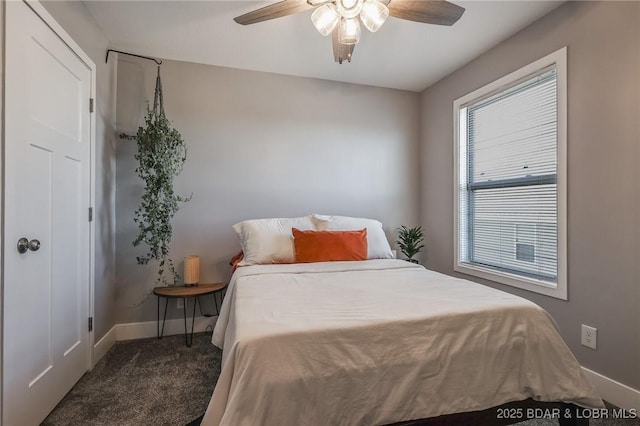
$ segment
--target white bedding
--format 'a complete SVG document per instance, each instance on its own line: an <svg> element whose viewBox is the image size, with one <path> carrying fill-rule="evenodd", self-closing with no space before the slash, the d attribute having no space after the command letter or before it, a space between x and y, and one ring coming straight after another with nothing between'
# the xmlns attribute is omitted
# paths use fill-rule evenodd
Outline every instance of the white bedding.
<svg viewBox="0 0 640 426"><path fill-rule="evenodd" d="M565 401L588 407L600 407L602 403L558 333L548 313L529 301L482 285L440 274L400 260L370 260L358 262L335 262L304 264L251 266L238 269L232 278L213 335L213 343L223 349L222 371L202 424L239 426L248 425L377 425L460 412L480 410L515 400Z"/></svg>

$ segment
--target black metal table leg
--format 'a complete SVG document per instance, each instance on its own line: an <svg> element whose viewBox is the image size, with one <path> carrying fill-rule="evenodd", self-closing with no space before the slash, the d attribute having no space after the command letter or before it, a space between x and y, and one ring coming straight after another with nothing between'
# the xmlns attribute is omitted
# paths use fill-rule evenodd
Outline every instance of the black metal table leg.
<svg viewBox="0 0 640 426"><path fill-rule="evenodd" d="M193 339L194 328L196 309L196 301L194 301L194 305L192 315L192 320L191 335L190 342L189 346L191 346Z"/></svg>
<svg viewBox="0 0 640 426"><path fill-rule="evenodd" d="M193 335L195 331L195 317L198 306L200 307L200 313L207 318L213 315L202 312L202 303L199 296L211 294L214 296L214 301L217 315L219 315L222 305L226 288L226 283L213 283L211 284L203 284L198 287L177 287L173 286L155 287L153 293L158 297L157 304L157 325L156 330L158 339L163 338L169 299L173 299L180 298L184 300L183 317L184 324L185 342L187 347L191 347L193 342ZM188 303L190 298L195 298L192 309L191 330L189 330L187 316ZM162 325L160 325L160 297L165 298L165 304ZM216 293L221 292L220 298Z"/></svg>
<svg viewBox="0 0 640 426"><path fill-rule="evenodd" d="M200 312L201 315L203 315L202 310L202 306L199 299L201 297L197 296L196 297L196 302L198 305Z"/></svg>
<svg viewBox="0 0 640 426"><path fill-rule="evenodd" d="M183 311L184 320L185 336L185 342L187 347L191 346L189 345L187 329L186 313L187 309L187 305L188 299L185 298L185 305Z"/></svg>
<svg viewBox="0 0 640 426"><path fill-rule="evenodd" d="M158 300L157 305L157 338L162 340L166 318L168 302L169 299L165 297L165 306L163 319L162 326L162 330L160 331L159 319L160 303L160 296L157 296Z"/></svg>
<svg viewBox="0 0 640 426"><path fill-rule="evenodd" d="M216 314L219 315L219 306L218 301L217 292L213 294L214 301L216 309Z"/></svg>
<svg viewBox="0 0 640 426"><path fill-rule="evenodd" d="M188 298L185 298L184 316L185 332L185 339L187 348L192 346L194 327L197 299L197 297L194 301L192 320L192 325L191 329L190 336L189 335L187 326L186 313L188 305Z"/></svg>

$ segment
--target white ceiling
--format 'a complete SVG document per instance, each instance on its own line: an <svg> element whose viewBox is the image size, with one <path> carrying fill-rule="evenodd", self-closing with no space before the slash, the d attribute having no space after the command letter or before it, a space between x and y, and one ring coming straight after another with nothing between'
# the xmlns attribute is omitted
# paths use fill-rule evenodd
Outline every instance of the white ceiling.
<svg viewBox="0 0 640 426"><path fill-rule="evenodd" d="M315 29L310 20L310 11L248 26L239 25L232 21L234 17L275 2L252 1L84 1L86 6L111 43L111 48L156 57L236 68L270 72L415 91L421 91L558 6L562 1L453 1L467 10L453 27L430 25L390 18L377 33L369 33L364 27L360 43L356 46L352 62L340 65L334 62L330 37L323 37Z"/></svg>

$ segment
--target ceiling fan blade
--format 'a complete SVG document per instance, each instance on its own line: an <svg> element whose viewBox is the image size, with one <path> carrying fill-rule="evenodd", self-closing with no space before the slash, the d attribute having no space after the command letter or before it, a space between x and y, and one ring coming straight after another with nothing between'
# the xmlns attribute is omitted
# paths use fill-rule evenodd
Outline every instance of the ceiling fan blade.
<svg viewBox="0 0 640 426"><path fill-rule="evenodd" d="M327 3L331 3L335 1L336 0L307 0L308 3L315 8L316 7L323 5Z"/></svg>
<svg viewBox="0 0 640 426"><path fill-rule="evenodd" d="M347 45L339 43L338 38L338 27L336 27L332 33L333 50L335 62L337 62L341 65L344 60L351 62L352 55L355 47L355 45Z"/></svg>
<svg viewBox="0 0 640 426"><path fill-rule="evenodd" d="M277 3L264 7L234 18L234 21L240 24L247 25L282 17L312 9L314 8L305 0L284 0Z"/></svg>
<svg viewBox="0 0 640 426"><path fill-rule="evenodd" d="M419 22L431 24L450 26L457 22L464 12L464 8L449 2L445 1L409 0L391 0L388 6L390 15L397 18Z"/></svg>

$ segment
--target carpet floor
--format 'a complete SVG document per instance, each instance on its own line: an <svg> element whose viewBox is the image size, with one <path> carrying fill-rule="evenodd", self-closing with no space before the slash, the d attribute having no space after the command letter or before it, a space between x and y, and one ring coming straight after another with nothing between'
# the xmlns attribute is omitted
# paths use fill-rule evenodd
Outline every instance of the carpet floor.
<svg viewBox="0 0 640 426"><path fill-rule="evenodd" d="M97 426L185 426L198 426L209 402L220 372L221 351L210 343L211 333L195 333L192 348L186 348L183 335L168 336L160 340L154 338L117 342L91 372L86 373L42 424L46 426L78 425ZM590 426L640 426L640 420L600 419L591 419ZM559 423L551 418L521 422L517 426L555 426ZM609 412L615 407L608 404Z"/></svg>
<svg viewBox="0 0 640 426"><path fill-rule="evenodd" d="M86 373L41 425L52 426L86 425L91 426L143 426L147 425L162 426L184 426L203 414L207 407L220 371L221 351L211 344L211 333L198 333L193 336L192 348L186 348L183 335L167 336L160 340L154 338L117 342L91 372Z"/></svg>

